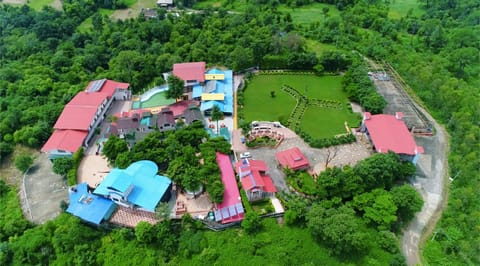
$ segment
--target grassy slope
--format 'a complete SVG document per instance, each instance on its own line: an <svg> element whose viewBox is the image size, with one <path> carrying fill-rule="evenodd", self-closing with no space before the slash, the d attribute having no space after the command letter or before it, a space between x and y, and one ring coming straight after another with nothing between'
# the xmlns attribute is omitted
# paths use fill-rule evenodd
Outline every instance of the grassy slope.
<svg viewBox="0 0 480 266"><path fill-rule="evenodd" d="M320 3L315 3L307 6L303 6L299 8L292 8L282 5L279 7L279 11L284 12L290 12L292 19L295 24L309 24L313 22L322 22L325 18L322 11L324 7L329 7L329 11L326 17L339 16L340 14L337 8L333 5L326 4Z"/></svg>
<svg viewBox="0 0 480 266"><path fill-rule="evenodd" d="M53 0L30 0L28 3L29 6L38 11L39 11L45 6L50 5L55 1Z"/></svg>
<svg viewBox="0 0 480 266"><path fill-rule="evenodd" d="M390 7L389 13L389 17L393 19L399 19L403 17L407 14L410 9L412 9L414 15L420 17L424 12L425 11L421 9L418 0L396 0L391 2Z"/></svg>
<svg viewBox="0 0 480 266"><path fill-rule="evenodd" d="M306 93L311 98L335 100L339 101L343 103L347 102L347 96L341 89L341 77L337 76L329 76L319 77L311 75L261 75L255 77L249 84L245 94L245 119L248 121L261 120L278 121L280 116L288 117L295 106L295 100L280 89L282 85L286 84L297 89L300 93ZM354 125L358 124L358 120L357 116L346 109L339 110L316 107L308 107L301 122L301 128L314 137L319 138L331 137L337 134L345 133L344 122L348 121L350 125ZM274 99L269 95L272 90L276 92L276 96Z"/></svg>

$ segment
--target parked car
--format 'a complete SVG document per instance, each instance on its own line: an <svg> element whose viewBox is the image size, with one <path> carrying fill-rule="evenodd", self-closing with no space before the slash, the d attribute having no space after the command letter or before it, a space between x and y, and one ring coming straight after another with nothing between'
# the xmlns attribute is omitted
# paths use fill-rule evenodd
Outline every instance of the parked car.
<svg viewBox="0 0 480 266"><path fill-rule="evenodd" d="M249 153L251 152L243 152L245 153L241 153L240 156L241 159L251 158L253 156Z"/></svg>

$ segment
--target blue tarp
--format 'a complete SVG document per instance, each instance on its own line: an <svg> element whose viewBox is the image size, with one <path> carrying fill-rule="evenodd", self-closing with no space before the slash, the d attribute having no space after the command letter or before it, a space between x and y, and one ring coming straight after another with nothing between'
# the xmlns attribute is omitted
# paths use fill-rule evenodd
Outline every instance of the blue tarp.
<svg viewBox="0 0 480 266"><path fill-rule="evenodd" d="M111 200L92 194L88 193L87 188L87 183L78 184L75 188L76 192L70 188L69 193L69 198L70 204L66 211L67 212L80 218L84 220L99 225L105 218L105 220L109 219L114 210L115 210L116 206Z"/></svg>
<svg viewBox="0 0 480 266"><path fill-rule="evenodd" d="M108 197L109 193L107 188L118 182L117 179L124 179L133 183L134 187L133 189L127 198L128 202L150 211L154 212L158 203L171 185L171 180L164 176L157 175L158 169L157 165L153 161L142 160L144 161L139 161L132 164L126 169L121 169L115 168L107 175L99 186L95 189L94 193Z"/></svg>

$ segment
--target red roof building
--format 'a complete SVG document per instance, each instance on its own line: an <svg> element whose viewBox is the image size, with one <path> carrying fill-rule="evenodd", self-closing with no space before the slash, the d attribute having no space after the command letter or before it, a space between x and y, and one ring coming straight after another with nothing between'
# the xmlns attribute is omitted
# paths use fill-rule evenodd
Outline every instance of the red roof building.
<svg viewBox="0 0 480 266"><path fill-rule="evenodd" d="M382 153L386 153L390 151L394 152L398 154L413 157L424 152L423 147L417 146L413 137L402 119L403 115L400 111L395 116L383 114L373 115L367 112L364 115L362 127L363 131L369 136L376 151Z"/></svg>
<svg viewBox="0 0 480 266"><path fill-rule="evenodd" d="M308 160L298 147L295 147L290 149L278 152L275 155L280 164L283 168L288 168L294 170L304 170L309 168L310 166Z"/></svg>
<svg viewBox="0 0 480 266"><path fill-rule="evenodd" d="M235 166L235 169L240 178L242 186L246 193L249 200L251 201L258 200L262 199L266 197L273 196L275 192L277 192L276 188L267 172L268 168L265 162L260 160L252 160L244 159L237 162Z"/></svg>
<svg viewBox="0 0 480 266"><path fill-rule="evenodd" d="M224 194L222 203L217 205L214 212L215 216L215 221L223 223L228 223L235 222L243 220L244 216L244 211L240 195L232 165L231 161L229 156L218 152L216 154L216 161L219 166L221 174L222 181L224 185Z"/></svg>
<svg viewBox="0 0 480 266"><path fill-rule="evenodd" d="M77 152L78 148L82 146L83 141L87 135L87 131L67 130L55 130L51 136L41 149L42 152L49 152L53 150L60 151L65 151L71 153Z"/></svg>
<svg viewBox="0 0 480 266"><path fill-rule="evenodd" d="M178 63L173 65L173 74L181 79L185 81L193 81L204 82L205 80L205 75L206 63L204 62L193 62L189 63Z"/></svg>
<svg viewBox="0 0 480 266"><path fill-rule="evenodd" d="M54 126L55 130L41 150L44 152L49 152L52 158L56 156L64 156L72 153L82 146L86 144L93 135L93 131L101 122L106 112L114 99L126 99L130 97L129 84L103 79L101 80L91 81L83 92L79 92L65 107ZM53 152L57 155L52 156Z"/></svg>
<svg viewBox="0 0 480 266"><path fill-rule="evenodd" d="M127 91L130 85L129 83L124 83L111 80L103 79L99 80L91 81L87 86L85 90L85 92L99 92L104 93L109 97L113 97L117 91L122 90L123 90Z"/></svg>

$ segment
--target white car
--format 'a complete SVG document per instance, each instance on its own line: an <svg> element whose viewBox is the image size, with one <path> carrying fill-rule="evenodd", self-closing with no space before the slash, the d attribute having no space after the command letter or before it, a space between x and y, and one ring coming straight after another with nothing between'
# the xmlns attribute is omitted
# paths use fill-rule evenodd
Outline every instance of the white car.
<svg viewBox="0 0 480 266"><path fill-rule="evenodd" d="M251 158L253 156L249 153L251 152L243 152L245 153L241 153L240 156L241 159Z"/></svg>

